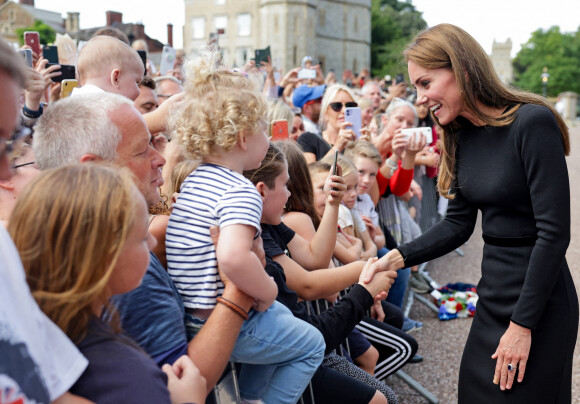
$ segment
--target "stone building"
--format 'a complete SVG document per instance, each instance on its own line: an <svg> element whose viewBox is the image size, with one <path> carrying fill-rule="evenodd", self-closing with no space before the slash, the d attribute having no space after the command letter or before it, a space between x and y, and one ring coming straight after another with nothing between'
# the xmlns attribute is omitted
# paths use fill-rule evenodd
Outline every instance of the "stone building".
<svg viewBox="0 0 580 404"><path fill-rule="evenodd" d="M491 57L492 63L501 81L505 84L510 84L513 80L513 68L511 56L512 42L509 37L505 42L498 42L494 41L492 45L492 52Z"/></svg>
<svg viewBox="0 0 580 404"><path fill-rule="evenodd" d="M17 3L12 1L0 0L0 35L7 41L16 45L18 44L18 38L16 34L16 29L23 28L33 25L35 20L40 20L51 27L57 32L61 34L65 32L65 23L60 13L35 8L34 4L34 0L21 0Z"/></svg>
<svg viewBox="0 0 580 404"><path fill-rule="evenodd" d="M304 55L312 56L315 62L322 62L323 71L328 72L331 68L340 75L344 69L351 69L354 73L370 66L371 17L371 0L185 0L185 24L183 32L184 50L189 54L194 53L211 39L218 43L226 65L240 67L248 60L254 57L254 50L270 46L273 64L286 71L299 66Z"/></svg>

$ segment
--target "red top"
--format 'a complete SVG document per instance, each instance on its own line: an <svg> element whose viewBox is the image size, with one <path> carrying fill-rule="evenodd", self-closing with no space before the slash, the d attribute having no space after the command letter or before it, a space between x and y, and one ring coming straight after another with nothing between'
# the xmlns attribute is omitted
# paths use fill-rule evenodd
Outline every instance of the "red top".
<svg viewBox="0 0 580 404"><path fill-rule="evenodd" d="M390 180L384 177L379 170L376 177L379 188L380 195L383 195L389 186L392 193L397 196L401 196L406 193L410 189L410 185L414 175L414 170L412 169L407 170L401 167L401 160L398 161L398 166Z"/></svg>

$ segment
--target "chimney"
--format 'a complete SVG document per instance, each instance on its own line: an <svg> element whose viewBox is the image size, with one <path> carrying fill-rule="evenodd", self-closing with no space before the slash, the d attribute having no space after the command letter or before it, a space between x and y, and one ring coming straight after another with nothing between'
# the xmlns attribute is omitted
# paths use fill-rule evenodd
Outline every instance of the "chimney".
<svg viewBox="0 0 580 404"><path fill-rule="evenodd" d="M169 23L168 25L167 23L167 41L169 45L169 46L173 47L173 25Z"/></svg>
<svg viewBox="0 0 580 404"><path fill-rule="evenodd" d="M33 7L35 6L34 1L35 0L20 0L19 3L23 5L29 5Z"/></svg>
<svg viewBox="0 0 580 404"><path fill-rule="evenodd" d="M80 27L79 26L79 21L80 13L78 12L67 12L67 18L65 24L65 30L68 32L78 32Z"/></svg>
<svg viewBox="0 0 580 404"><path fill-rule="evenodd" d="M122 13L114 11L106 11L106 19L107 23L106 26L113 26L115 22L116 23L118 24L122 24Z"/></svg>
<svg viewBox="0 0 580 404"><path fill-rule="evenodd" d="M137 24L133 24L132 29L134 40L141 39L146 39L146 37L144 31L144 25L140 23L135 23Z"/></svg>

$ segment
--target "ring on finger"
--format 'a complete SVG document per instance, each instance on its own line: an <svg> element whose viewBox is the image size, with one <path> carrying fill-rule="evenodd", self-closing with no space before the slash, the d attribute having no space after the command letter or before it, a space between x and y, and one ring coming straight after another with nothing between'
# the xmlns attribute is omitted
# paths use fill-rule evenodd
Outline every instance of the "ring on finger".
<svg viewBox="0 0 580 404"><path fill-rule="evenodd" d="M514 367L511 363L507 365L507 368L509 372L513 371L515 369L515 365Z"/></svg>

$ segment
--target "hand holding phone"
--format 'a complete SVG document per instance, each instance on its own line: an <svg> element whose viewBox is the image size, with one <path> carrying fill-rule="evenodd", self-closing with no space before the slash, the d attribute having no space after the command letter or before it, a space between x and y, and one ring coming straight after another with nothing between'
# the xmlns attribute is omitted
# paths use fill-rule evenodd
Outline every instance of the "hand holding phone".
<svg viewBox="0 0 580 404"><path fill-rule="evenodd" d="M53 77L52 80L54 82L60 82L64 80L71 80L76 79L76 71L75 66L71 65L60 65L60 69L55 71L60 71L61 75ZM56 64L53 63L47 63L46 68L47 66L47 68Z"/></svg>
<svg viewBox="0 0 580 404"><path fill-rule="evenodd" d="M301 79L315 79L316 77L316 70L309 68L304 68L298 71L298 78Z"/></svg>

